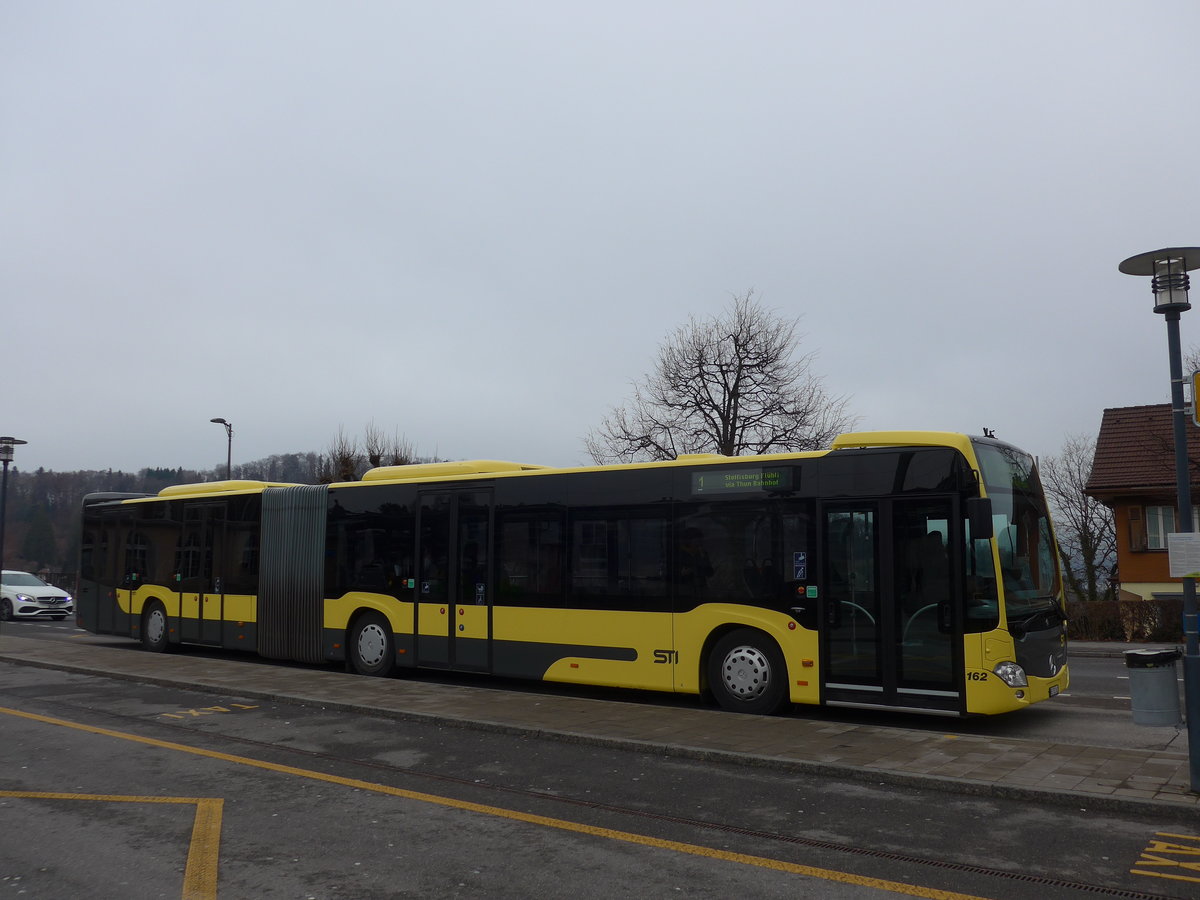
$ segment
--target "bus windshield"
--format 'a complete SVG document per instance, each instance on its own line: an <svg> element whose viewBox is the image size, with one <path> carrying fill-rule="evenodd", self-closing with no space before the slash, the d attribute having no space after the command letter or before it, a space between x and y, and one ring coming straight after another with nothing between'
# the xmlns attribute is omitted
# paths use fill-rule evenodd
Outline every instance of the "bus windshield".
<svg viewBox="0 0 1200 900"><path fill-rule="evenodd" d="M1032 457L1012 447L998 443L974 441L987 495L992 499L995 538L999 552L1007 614L1010 621L1026 619L1037 614L1059 609L1060 577L1057 556L1042 486Z"/></svg>

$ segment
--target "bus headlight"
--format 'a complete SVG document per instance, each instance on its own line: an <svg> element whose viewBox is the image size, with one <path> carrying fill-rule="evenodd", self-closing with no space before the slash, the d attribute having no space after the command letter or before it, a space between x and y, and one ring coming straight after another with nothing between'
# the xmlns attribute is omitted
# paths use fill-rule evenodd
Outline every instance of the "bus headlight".
<svg viewBox="0 0 1200 900"><path fill-rule="evenodd" d="M994 674L1010 687L1026 687L1028 683L1024 669L1015 662L1007 661L996 665L994 669Z"/></svg>

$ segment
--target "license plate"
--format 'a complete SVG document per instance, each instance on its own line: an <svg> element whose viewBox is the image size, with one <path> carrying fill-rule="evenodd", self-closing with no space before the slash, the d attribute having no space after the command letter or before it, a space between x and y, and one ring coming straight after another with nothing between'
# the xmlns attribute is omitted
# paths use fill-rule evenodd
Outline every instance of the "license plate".
<svg viewBox="0 0 1200 900"><path fill-rule="evenodd" d="M1055 685L1051 685L1049 688L1049 697L1054 697L1058 695L1060 690L1059 686Z"/></svg>

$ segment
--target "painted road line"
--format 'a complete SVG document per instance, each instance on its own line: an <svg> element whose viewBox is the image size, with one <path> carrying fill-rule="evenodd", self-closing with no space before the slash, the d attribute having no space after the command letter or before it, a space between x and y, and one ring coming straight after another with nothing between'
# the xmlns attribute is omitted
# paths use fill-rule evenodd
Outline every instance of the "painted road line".
<svg viewBox="0 0 1200 900"><path fill-rule="evenodd" d="M217 893L217 880L223 800L218 798L204 798L104 795L52 792L0 791L0 797L22 799L189 805L194 805L196 809L184 878L182 900L215 900Z"/></svg>
<svg viewBox="0 0 1200 900"><path fill-rule="evenodd" d="M1135 865L1144 867L1131 869L1131 874L1196 883L1200 883L1200 835L1194 835L1158 832L1143 851Z"/></svg>
<svg viewBox="0 0 1200 900"><path fill-rule="evenodd" d="M822 880L871 888L931 900L983 900L971 895L929 888L722 850L575 822L348 778L137 735L1 707L0 713L29 720L264 770L484 815L680 853L791 873Z"/></svg>

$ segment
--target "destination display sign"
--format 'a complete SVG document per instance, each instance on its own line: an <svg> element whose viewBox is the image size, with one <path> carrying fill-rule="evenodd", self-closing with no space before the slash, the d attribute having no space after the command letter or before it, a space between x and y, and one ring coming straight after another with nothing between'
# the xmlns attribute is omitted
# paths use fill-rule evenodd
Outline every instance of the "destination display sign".
<svg viewBox="0 0 1200 900"><path fill-rule="evenodd" d="M693 495L702 495L740 493L762 493L793 490L794 466L775 467L707 468L691 473L691 491Z"/></svg>

